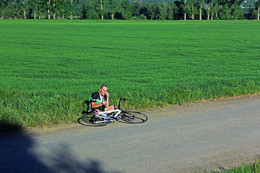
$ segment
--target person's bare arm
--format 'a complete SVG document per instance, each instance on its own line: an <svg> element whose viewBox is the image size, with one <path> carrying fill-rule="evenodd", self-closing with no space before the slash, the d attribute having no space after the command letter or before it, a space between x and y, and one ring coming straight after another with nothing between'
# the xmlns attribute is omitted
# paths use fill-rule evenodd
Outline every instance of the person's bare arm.
<svg viewBox="0 0 260 173"><path fill-rule="evenodd" d="M109 94L108 91L106 95L107 97L106 104L105 104L107 109L108 107L109 109Z"/></svg>
<svg viewBox="0 0 260 173"><path fill-rule="evenodd" d="M97 104L94 102L91 103L92 108L98 108L106 104L105 100L104 102L102 102L99 104Z"/></svg>

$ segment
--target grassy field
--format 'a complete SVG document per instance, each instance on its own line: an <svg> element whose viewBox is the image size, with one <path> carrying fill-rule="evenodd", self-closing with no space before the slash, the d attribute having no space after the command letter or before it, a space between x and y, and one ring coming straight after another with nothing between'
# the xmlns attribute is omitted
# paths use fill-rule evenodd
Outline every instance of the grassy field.
<svg viewBox="0 0 260 173"><path fill-rule="evenodd" d="M85 108L84 101L104 83L108 86L111 97L111 103L116 103L121 96L129 99L124 108L131 109L152 108L160 106L165 106L198 100L241 95L251 93L260 93L260 21L88 21L78 20L74 21L66 20L0 20L0 38L1 42L0 53L0 126L11 124L22 126L39 126L64 122L75 122Z"/></svg>

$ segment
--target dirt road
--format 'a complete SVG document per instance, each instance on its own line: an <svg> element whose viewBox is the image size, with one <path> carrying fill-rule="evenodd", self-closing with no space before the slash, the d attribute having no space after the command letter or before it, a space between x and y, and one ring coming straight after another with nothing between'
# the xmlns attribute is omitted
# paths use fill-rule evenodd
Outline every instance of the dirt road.
<svg viewBox="0 0 260 173"><path fill-rule="evenodd" d="M69 172L82 172L93 173L120 172L124 173L143 172L159 173L164 172L196 172L206 170L217 170L227 168L245 163L254 162L255 158L260 159L260 95L232 98L220 101L210 101L185 105L176 106L166 109L158 110L145 113L150 117L146 123L138 125L130 125L117 122L104 127L93 128L76 124L59 127L52 129L39 130L35 129L15 133L10 133L0 134L0 172Z"/></svg>

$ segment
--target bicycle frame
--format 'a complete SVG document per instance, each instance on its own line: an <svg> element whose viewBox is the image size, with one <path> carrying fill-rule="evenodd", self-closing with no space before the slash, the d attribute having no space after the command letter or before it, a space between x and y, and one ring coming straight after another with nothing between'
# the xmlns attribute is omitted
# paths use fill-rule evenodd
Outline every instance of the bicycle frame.
<svg viewBox="0 0 260 173"><path fill-rule="evenodd" d="M99 121L99 123L107 122L111 120L112 119L116 119L121 114L122 110L118 109L114 110L108 111L101 111L103 112L98 111L98 113L94 116L98 118L102 118L104 119L103 121ZM116 115L110 116L107 115L112 113L116 113L114 114Z"/></svg>
<svg viewBox="0 0 260 173"><path fill-rule="evenodd" d="M121 98L119 101L118 108L114 110L108 111L97 111L97 114L95 114L96 119L97 118L102 118L103 120L103 121L101 120L96 123L102 123L107 122L112 120L117 119L117 117L121 115L122 111L121 109L120 111L120 105L121 101L125 102L126 98ZM108 116L108 114L113 114L111 113L115 113L116 114L112 116Z"/></svg>

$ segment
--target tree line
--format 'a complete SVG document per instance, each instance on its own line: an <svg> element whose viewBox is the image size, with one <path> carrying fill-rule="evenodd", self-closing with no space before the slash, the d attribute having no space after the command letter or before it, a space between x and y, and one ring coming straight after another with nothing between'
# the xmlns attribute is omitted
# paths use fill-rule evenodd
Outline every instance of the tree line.
<svg viewBox="0 0 260 173"><path fill-rule="evenodd" d="M0 0L0 17L5 18L39 19L73 19L77 18L84 19L117 19L128 20L133 19L146 20L144 19L153 20L228 20L251 19L260 19L260 0L255 0L253 5L245 9L245 6L243 6L244 0L171 0L156 2L133 1L125 0Z"/></svg>

